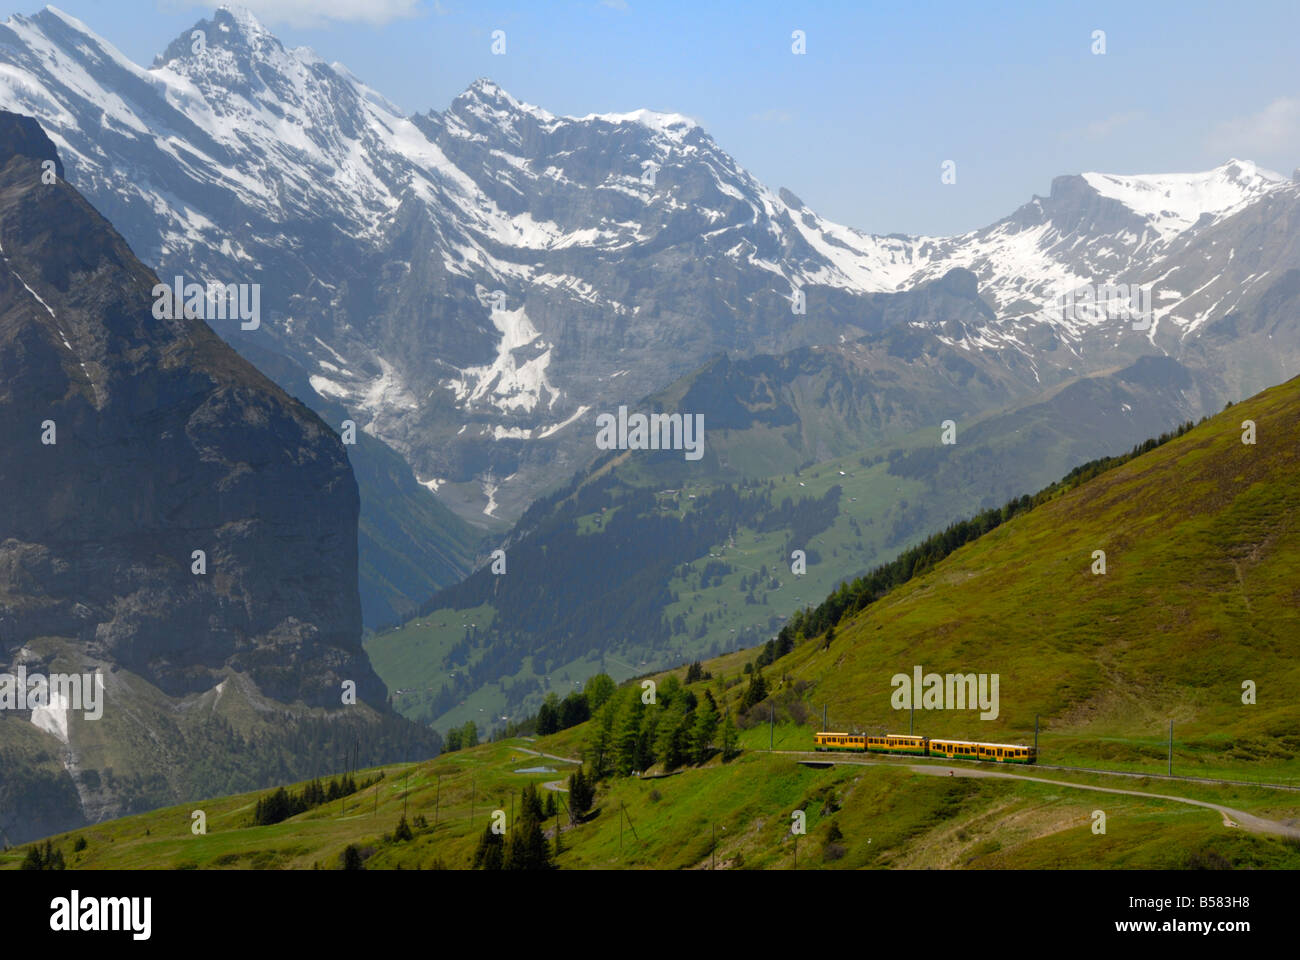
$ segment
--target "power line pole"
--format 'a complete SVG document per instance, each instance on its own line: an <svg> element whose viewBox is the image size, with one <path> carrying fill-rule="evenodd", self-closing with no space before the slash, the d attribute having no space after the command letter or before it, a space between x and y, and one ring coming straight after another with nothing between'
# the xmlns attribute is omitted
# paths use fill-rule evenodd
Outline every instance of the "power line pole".
<svg viewBox="0 0 1300 960"><path fill-rule="evenodd" d="M440 789L441 775L438 775L437 782L437 788L435 806L435 829L439 821L440 803Z"/></svg>
<svg viewBox="0 0 1300 960"><path fill-rule="evenodd" d="M341 792L340 800L341 804L341 816L346 815L346 793ZM345 768L345 775L342 782L346 783L347 758L347 754L345 750L345 754L340 757Z"/></svg>
<svg viewBox="0 0 1300 960"><path fill-rule="evenodd" d="M914 734L914 705L912 705L910 709L909 716L909 736Z"/></svg>
<svg viewBox="0 0 1300 960"><path fill-rule="evenodd" d="M556 802L556 822L555 845L555 853L557 857L561 852L561 832L560 809L560 804ZM554 794L558 791L550 791Z"/></svg>
<svg viewBox="0 0 1300 960"><path fill-rule="evenodd" d="M774 748L774 704L770 704L770 724L769 731L770 729L769 752L771 752Z"/></svg>
<svg viewBox="0 0 1300 960"><path fill-rule="evenodd" d="M824 732L828 730L827 723L827 713L828 705L824 703L823 710L823 722L822 729Z"/></svg>
<svg viewBox="0 0 1300 960"><path fill-rule="evenodd" d="M1173 721L1171 718L1169 726L1168 766L1168 774L1172 777L1172 765L1173 743Z"/></svg>
<svg viewBox="0 0 1300 960"><path fill-rule="evenodd" d="M635 840L639 842L639 837L636 833L634 824L631 820L630 815L626 810L625 803L620 800L620 804L622 816L626 818L629 829L632 831Z"/></svg>
<svg viewBox="0 0 1300 960"><path fill-rule="evenodd" d="M1035 734L1034 741L1035 759L1037 759L1039 736L1039 715L1036 714L1035 719Z"/></svg>

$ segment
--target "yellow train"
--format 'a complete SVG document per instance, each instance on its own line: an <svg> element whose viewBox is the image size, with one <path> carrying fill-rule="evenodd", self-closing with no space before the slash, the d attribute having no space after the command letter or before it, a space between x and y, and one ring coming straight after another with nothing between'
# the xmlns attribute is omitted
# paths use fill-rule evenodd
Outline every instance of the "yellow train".
<svg viewBox="0 0 1300 960"><path fill-rule="evenodd" d="M922 736L892 734L881 736L858 735L834 732L816 732L815 737L816 751L847 751L918 755L1001 763L1036 763L1035 747L1016 744L987 743L948 739L933 739Z"/></svg>

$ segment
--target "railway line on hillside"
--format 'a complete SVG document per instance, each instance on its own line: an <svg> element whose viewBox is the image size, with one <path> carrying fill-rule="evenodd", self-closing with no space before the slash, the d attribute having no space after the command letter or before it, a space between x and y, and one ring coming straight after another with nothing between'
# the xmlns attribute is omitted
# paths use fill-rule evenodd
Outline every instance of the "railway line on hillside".
<svg viewBox="0 0 1300 960"><path fill-rule="evenodd" d="M1153 779L1183 782L1252 787L1296 792L1300 792L1300 785L1279 784L1262 781L1249 781L1128 771L1122 771L1047 764L1035 761L1034 768L1077 773L1124 777L1136 779ZM827 760L828 754L823 752L809 751L780 750L771 752L790 755L806 756L820 760Z"/></svg>
<svg viewBox="0 0 1300 960"><path fill-rule="evenodd" d="M991 767L977 764L920 763L882 758L867 759L807 751L771 751L775 753L807 758L798 762L815 766L850 765L904 767L914 772L927 775L1022 780L1066 788L1163 800L1196 806L1216 811L1223 817L1225 827L1239 827L1253 833L1265 833L1300 839L1300 825L1272 820L1212 802L1170 795L1049 779L1031 775L1023 768ZM1038 765L1038 768L1140 778L1154 775L1114 771L1098 771L1082 768ZM1259 784L1196 778L1183 778L1160 775L1160 779L1255 786ZM1299 788L1273 784L1277 789L1294 790Z"/></svg>

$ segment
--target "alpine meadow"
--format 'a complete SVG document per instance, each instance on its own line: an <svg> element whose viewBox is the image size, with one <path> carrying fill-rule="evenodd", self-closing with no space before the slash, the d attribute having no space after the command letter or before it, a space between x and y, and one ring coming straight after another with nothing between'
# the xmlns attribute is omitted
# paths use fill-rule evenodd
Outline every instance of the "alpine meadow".
<svg viewBox="0 0 1300 960"><path fill-rule="evenodd" d="M626 871L626 904L658 903L660 874L697 870L723 902L761 872L818 872L773 894L804 925L840 919L837 900L865 900L866 924L914 929L911 903L943 939L1058 930L1089 944L1180 933L1247 943L1287 922L1284 872L1300 869L1300 123L1291 46L1300 12L1286 4L928 5L446 2L69 0L0 21L0 863L22 935L185 943L199 903L239 903L230 922L275 945L364 943L436 873L434 927L460 921L512 941L533 935L498 921L501 905L606 914L611 934L628 933L601 873ZM516 871L547 872L553 883L510 889Z"/></svg>

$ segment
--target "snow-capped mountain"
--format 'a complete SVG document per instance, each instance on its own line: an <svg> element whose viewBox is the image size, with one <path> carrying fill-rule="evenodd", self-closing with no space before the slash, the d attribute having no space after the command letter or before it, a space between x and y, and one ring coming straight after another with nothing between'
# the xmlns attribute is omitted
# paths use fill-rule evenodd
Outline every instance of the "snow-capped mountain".
<svg viewBox="0 0 1300 960"><path fill-rule="evenodd" d="M1278 278L1297 267L1294 239L1266 249L1252 238L1263 230L1293 239L1297 185L1235 159L1207 173L1157 176L1067 175L998 224L953 238L877 236L826 221L785 188L774 192L739 167L699 125L681 115L649 112L562 117L517 100L489 80L478 80L444 110L407 116L343 68L302 49L288 50L247 12L223 8L175 40L148 69L136 66L79 21L50 8L0 25L0 106L37 117L60 149L70 182L91 199L161 276L261 284L264 320L255 331L213 320L214 328L247 355L271 349L295 363L320 400L345 407L364 430L400 451L426 486L465 517L508 519L592 454L593 416L652 393L721 352L752 354L847 342L901 321L1005 369L1020 390L1032 391L1154 351L1181 357L1201 334L1274 290ZM1070 290L1109 284L1151 285L1152 321L1143 330L1104 312L1062 311L1056 300ZM926 290L956 268L973 273L986 306L952 313L887 305L903 291ZM1290 339L1259 377L1290 369L1298 348ZM1242 385L1239 373L1220 371L1224 384Z"/></svg>

